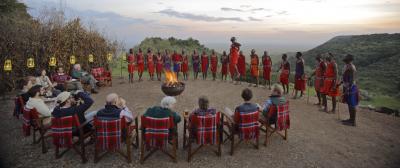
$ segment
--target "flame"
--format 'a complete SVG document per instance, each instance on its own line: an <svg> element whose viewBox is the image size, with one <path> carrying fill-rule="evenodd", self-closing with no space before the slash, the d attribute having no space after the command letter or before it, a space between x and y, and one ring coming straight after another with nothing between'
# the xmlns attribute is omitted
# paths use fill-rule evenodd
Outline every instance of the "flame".
<svg viewBox="0 0 400 168"><path fill-rule="evenodd" d="M174 85L174 84L178 83L177 77L175 73L171 71L167 71L165 72L166 80L166 84L170 86L170 85Z"/></svg>

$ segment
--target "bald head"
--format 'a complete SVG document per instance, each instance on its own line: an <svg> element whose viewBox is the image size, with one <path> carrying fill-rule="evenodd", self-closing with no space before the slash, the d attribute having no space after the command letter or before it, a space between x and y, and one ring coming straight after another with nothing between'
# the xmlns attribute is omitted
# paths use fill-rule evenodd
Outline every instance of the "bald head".
<svg viewBox="0 0 400 168"><path fill-rule="evenodd" d="M115 93L111 93L107 95L106 100L106 104L111 105L116 105L118 101L119 96Z"/></svg>

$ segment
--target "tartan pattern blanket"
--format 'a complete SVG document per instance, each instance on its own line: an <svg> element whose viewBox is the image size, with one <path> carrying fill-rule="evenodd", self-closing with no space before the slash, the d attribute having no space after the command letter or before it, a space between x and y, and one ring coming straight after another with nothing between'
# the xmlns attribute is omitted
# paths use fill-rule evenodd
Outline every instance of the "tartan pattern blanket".
<svg viewBox="0 0 400 168"><path fill-rule="evenodd" d="M52 123L51 127L53 140L53 144L58 147L62 148L65 147L69 148L72 147L73 143L72 141L73 137L72 133L73 129L73 126L76 126L79 122L78 118L75 114L74 116L69 116L57 118L53 117L51 123Z"/></svg>
<svg viewBox="0 0 400 168"><path fill-rule="evenodd" d="M23 112L24 103L21 96L17 96L16 98L15 96L14 103L15 107L14 108L14 114L13 112L14 118L15 116L18 120L20 116L20 115L24 113Z"/></svg>
<svg viewBox="0 0 400 168"><path fill-rule="evenodd" d="M290 127L289 106L289 102L284 103L286 104L278 105L271 105L270 108L270 112L268 116L272 116L275 113L277 113L277 118L276 125L278 130L280 131L291 128Z"/></svg>
<svg viewBox="0 0 400 168"><path fill-rule="evenodd" d="M122 137L121 139L122 131L123 127L124 129L125 122L125 118L120 119L116 119L95 117L94 119L94 123L96 130L96 148L98 149L111 151L115 151L119 149L120 149L121 145Z"/></svg>
<svg viewBox="0 0 400 168"><path fill-rule="evenodd" d="M22 124L23 132L24 136L30 136L31 132L32 125L35 129L34 119L38 119L39 118L38 113L36 110L37 109L29 109L25 107L23 107L23 126Z"/></svg>
<svg viewBox="0 0 400 168"><path fill-rule="evenodd" d="M197 144L215 144L219 141L218 134L217 136L218 131L217 130L220 123L220 112L217 112L219 113L206 115L204 116L194 115L192 116L190 125L196 129L195 135L196 135Z"/></svg>
<svg viewBox="0 0 400 168"><path fill-rule="evenodd" d="M234 112L237 113L235 116L238 116L240 121L238 124L239 132L239 136L241 140L249 140L258 139L259 135L259 126L258 122L259 116L259 111L256 111L252 112L245 113L241 112Z"/></svg>
<svg viewBox="0 0 400 168"><path fill-rule="evenodd" d="M142 116L141 120L142 124L142 128L144 129L145 134L144 136L147 149L154 148L161 148L165 147L168 142L169 134L169 130L173 128L173 121L172 117L164 118L154 118L150 117Z"/></svg>

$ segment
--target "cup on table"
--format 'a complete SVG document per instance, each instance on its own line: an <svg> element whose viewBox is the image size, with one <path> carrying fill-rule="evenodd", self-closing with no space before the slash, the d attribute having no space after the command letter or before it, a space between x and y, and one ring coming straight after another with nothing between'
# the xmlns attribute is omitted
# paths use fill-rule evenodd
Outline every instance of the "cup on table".
<svg viewBox="0 0 400 168"><path fill-rule="evenodd" d="M185 109L183 114L185 118L189 116L189 110Z"/></svg>

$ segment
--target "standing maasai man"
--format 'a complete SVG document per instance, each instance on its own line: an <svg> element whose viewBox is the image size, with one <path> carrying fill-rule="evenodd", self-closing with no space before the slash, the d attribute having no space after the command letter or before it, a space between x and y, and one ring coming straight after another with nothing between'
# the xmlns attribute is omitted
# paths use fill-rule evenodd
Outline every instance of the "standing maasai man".
<svg viewBox="0 0 400 168"><path fill-rule="evenodd" d="M161 75L163 70L163 66L164 62L163 61L163 57L161 55L160 51L157 52L156 61L156 69L157 77L158 81L161 81Z"/></svg>
<svg viewBox="0 0 400 168"><path fill-rule="evenodd" d="M290 65L288 61L287 60L287 56L288 55L284 54L282 56L282 62L278 71L279 73L279 69L281 71L280 76L280 83L282 84L285 94L288 94L289 92L289 81L290 69Z"/></svg>
<svg viewBox="0 0 400 168"><path fill-rule="evenodd" d="M231 40L232 43L230 49L230 67L231 71L232 81L235 80L235 79L233 78L236 74L236 80L238 80L238 74L239 76L237 64L238 64L239 53L241 44L237 42L235 37L232 37Z"/></svg>
<svg viewBox="0 0 400 168"><path fill-rule="evenodd" d="M183 60L182 65L182 69L184 80L188 80L188 75L189 65L189 61L187 53L186 55L183 49L182 51Z"/></svg>
<svg viewBox="0 0 400 168"><path fill-rule="evenodd" d="M150 80L152 80L153 82L154 78L154 68L155 70L154 61L154 56L150 48L148 48L147 57L146 55L147 67L150 78Z"/></svg>
<svg viewBox="0 0 400 168"><path fill-rule="evenodd" d="M222 66L221 71L222 76L222 80L224 80L224 76L226 81L227 78L228 70L229 59L227 55L226 56L226 51L223 51L223 53L221 57L221 62Z"/></svg>
<svg viewBox="0 0 400 168"><path fill-rule="evenodd" d="M218 64L218 59L217 55L214 50L212 50L212 54L210 58L211 66L211 70L213 77L214 82L216 79L217 70Z"/></svg>
<svg viewBox="0 0 400 168"><path fill-rule="evenodd" d="M194 75L194 79L196 80L198 76L200 64L200 57L195 49L193 52L192 59L193 71Z"/></svg>
<svg viewBox="0 0 400 168"><path fill-rule="evenodd" d="M250 64L251 63L250 67L251 75L253 79L256 83L255 87L258 87L259 81L259 59L257 54L256 54L254 49L252 49L251 52L251 60ZM251 86L251 83L248 85Z"/></svg>
<svg viewBox="0 0 400 168"><path fill-rule="evenodd" d="M171 57L167 49L165 49L165 53L163 57L164 69L166 71L171 71Z"/></svg>
<svg viewBox="0 0 400 168"><path fill-rule="evenodd" d="M306 79L304 69L304 60L301 52L297 52L296 55L297 60L296 61L295 78L295 84L294 88L295 90L295 94L293 98L296 99L298 91L300 91L300 98L302 97L306 88Z"/></svg>
<svg viewBox="0 0 400 168"><path fill-rule="evenodd" d="M345 58L343 60L345 63L343 75L342 79L343 87L343 96L342 100L343 102L348 104L349 113L350 117L348 120L344 120L342 121L344 125L356 126L355 117L356 119L356 109L360 99L359 98L359 91L355 81L356 73L356 68L354 64L352 63L354 59L353 55L347 54Z"/></svg>
<svg viewBox="0 0 400 168"><path fill-rule="evenodd" d="M128 64L129 81L129 83L133 83L134 78L135 62L135 57L133 53L133 49L130 49L129 52L129 54L127 58Z"/></svg>
<svg viewBox="0 0 400 168"><path fill-rule="evenodd" d="M208 69L209 63L209 59L205 51L203 51L202 54L201 58L201 62L202 74L203 80L206 80L207 78Z"/></svg>
<svg viewBox="0 0 400 168"><path fill-rule="evenodd" d="M144 69L144 56L142 52L141 48L139 48L139 52L137 54L137 58L136 58L138 70L139 82L142 81L142 77Z"/></svg>
<svg viewBox="0 0 400 168"><path fill-rule="evenodd" d="M332 110L328 113L335 113L336 109L336 102L337 98L336 97L340 96L338 78L338 70L337 65L331 53L329 53L329 54L326 58L326 70L324 76L324 81L323 88L321 92L322 94L323 104L324 108L323 111L328 112L328 111L327 104L327 97L325 96L330 96L332 99Z"/></svg>
<svg viewBox="0 0 400 168"><path fill-rule="evenodd" d="M265 86L267 85L267 82L270 90L271 88L271 78L272 62L271 58L268 54L267 51L264 51L264 55L262 56L263 70L263 76L266 83Z"/></svg>
<svg viewBox="0 0 400 168"><path fill-rule="evenodd" d="M242 51L240 51L238 61L237 68L238 66L239 78L239 83L242 83L240 82L246 79L246 64L245 57Z"/></svg>
<svg viewBox="0 0 400 168"><path fill-rule="evenodd" d="M315 69L313 73L311 74L310 78L315 75L315 79L314 84L315 89L318 100L318 103L314 104L320 106L322 105L321 96L322 98L321 91L323 87L324 79L324 74L326 69L326 65L322 58L320 54L319 53L316 57L317 64Z"/></svg>
<svg viewBox="0 0 400 168"><path fill-rule="evenodd" d="M181 71L182 55L179 54L175 51L177 50L174 50L174 54L172 56L173 65L173 69L176 74L177 80L179 77L179 72Z"/></svg>

